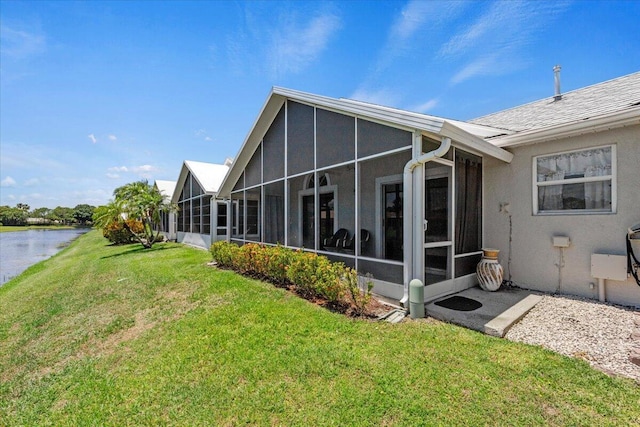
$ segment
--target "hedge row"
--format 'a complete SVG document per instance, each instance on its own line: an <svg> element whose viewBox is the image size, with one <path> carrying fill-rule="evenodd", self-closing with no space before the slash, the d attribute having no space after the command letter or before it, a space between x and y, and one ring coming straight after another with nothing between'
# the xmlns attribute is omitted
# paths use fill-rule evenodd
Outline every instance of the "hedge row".
<svg viewBox="0 0 640 427"><path fill-rule="evenodd" d="M299 292L306 296L317 296L325 299L331 303L346 303L352 306L357 315L364 314L371 297L372 282L357 275L355 270L340 263L331 262L328 258L313 253L290 249L280 246L268 246L251 243L241 246L223 241L219 241L211 245L211 251L213 258L220 266L232 269L240 273L260 277L279 285L294 285Z"/></svg>

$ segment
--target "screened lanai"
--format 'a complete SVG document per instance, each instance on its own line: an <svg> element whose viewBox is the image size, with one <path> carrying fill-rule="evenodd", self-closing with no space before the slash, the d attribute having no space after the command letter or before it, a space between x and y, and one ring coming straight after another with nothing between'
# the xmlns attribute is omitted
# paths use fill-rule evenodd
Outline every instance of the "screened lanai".
<svg viewBox="0 0 640 427"><path fill-rule="evenodd" d="M176 241L208 249L213 241L226 239L227 227L227 204L216 197L220 185L229 168L230 162L224 165L190 161L185 161L183 166L172 197L172 202L177 205L176 232Z"/></svg>
<svg viewBox="0 0 640 427"><path fill-rule="evenodd" d="M476 264L481 257L483 208L482 197L483 158L487 153L510 160L508 153L440 119L347 100L329 98L277 88L272 92L218 194L229 200L232 218L229 224L230 240L237 243L256 242L275 244L317 252L372 276L378 293L400 299L404 296L408 281L416 277L422 279L431 296L474 285ZM450 147L439 157L420 164L420 157L443 147L444 139Z"/></svg>

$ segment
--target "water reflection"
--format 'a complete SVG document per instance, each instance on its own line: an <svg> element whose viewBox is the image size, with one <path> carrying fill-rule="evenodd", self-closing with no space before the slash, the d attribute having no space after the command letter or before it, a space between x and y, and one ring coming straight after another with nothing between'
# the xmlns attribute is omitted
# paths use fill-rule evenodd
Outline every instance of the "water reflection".
<svg viewBox="0 0 640 427"><path fill-rule="evenodd" d="M78 236L88 231L88 229L64 229L60 230L30 230L0 233L0 286L12 278L20 274L30 266L54 255L67 245Z"/></svg>

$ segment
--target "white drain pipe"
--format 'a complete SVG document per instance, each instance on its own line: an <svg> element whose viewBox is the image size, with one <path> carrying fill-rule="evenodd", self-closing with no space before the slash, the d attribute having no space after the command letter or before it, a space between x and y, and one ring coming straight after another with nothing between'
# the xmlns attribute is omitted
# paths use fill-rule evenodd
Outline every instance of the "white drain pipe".
<svg viewBox="0 0 640 427"><path fill-rule="evenodd" d="M451 146L451 139L446 137L442 137L440 147L434 150L413 158L405 165L403 175L403 192L404 196L403 207L403 215L404 221L408 221L403 226L403 258L404 290L403 297L400 301L406 308L409 297L409 283L412 278L412 272L410 267L416 263L416 259L421 259L421 257L417 256L422 247L422 239L417 239L417 236L422 236L423 231L422 227L415 226L422 223L422 210L420 206L414 203L413 184L413 172L415 168L444 155L448 152ZM414 138L420 138L419 145L421 148L422 140L422 134L417 132ZM422 200L422 195L418 198ZM413 238L416 237L415 244Z"/></svg>

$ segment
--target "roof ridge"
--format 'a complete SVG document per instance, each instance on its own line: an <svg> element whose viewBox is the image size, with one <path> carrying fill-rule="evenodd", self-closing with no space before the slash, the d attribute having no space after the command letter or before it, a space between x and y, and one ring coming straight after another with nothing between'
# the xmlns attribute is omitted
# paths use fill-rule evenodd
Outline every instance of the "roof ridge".
<svg viewBox="0 0 640 427"><path fill-rule="evenodd" d="M529 102L504 109L487 114L468 120L469 123L482 124L477 122L482 119L514 110L519 109L553 98L553 96L549 96L541 98ZM640 71L639 71L628 74L585 86L561 93L562 96L573 94L577 92L586 91L591 89L597 86L609 84L615 81L632 77L636 75L640 76Z"/></svg>

